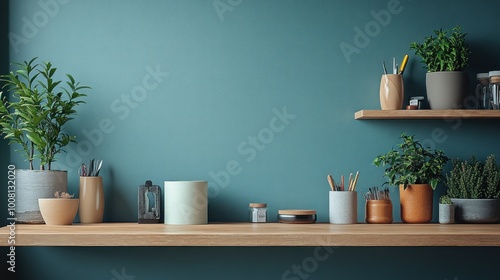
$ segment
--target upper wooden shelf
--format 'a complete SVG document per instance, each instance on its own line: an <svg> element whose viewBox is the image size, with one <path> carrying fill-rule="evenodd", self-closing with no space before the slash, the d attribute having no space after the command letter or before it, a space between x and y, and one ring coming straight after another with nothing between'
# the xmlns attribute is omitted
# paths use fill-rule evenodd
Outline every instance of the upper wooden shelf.
<svg viewBox="0 0 500 280"><path fill-rule="evenodd" d="M500 119L500 110L361 110L355 113L355 120L382 119L446 119L451 118L474 119Z"/></svg>
<svg viewBox="0 0 500 280"><path fill-rule="evenodd" d="M368 224L336 225L325 223L312 224L242 223L195 225L177 225L122 223L99 223L97 224L75 224L67 226L58 226L17 224L15 230L15 246L500 246L500 224L483 225L461 224L442 225L438 224L388 224L382 225ZM9 228L3 226L0 230L0 246L8 246Z"/></svg>

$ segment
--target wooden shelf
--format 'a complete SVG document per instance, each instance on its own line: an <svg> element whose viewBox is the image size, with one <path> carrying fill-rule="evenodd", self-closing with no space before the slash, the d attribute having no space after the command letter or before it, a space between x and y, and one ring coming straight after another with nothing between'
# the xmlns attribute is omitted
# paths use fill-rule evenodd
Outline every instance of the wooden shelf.
<svg viewBox="0 0 500 280"><path fill-rule="evenodd" d="M380 225L370 224L336 225L325 223L312 224L244 223L193 225L177 225L122 223L102 223L98 224L75 224L67 226L56 226L24 224L17 224L15 230L15 246L500 246L500 224L483 225L461 224L442 225L438 224L392 224ZM1 227L0 232L0 246L8 246L9 227Z"/></svg>
<svg viewBox="0 0 500 280"><path fill-rule="evenodd" d="M355 119L358 120L383 119L447 119L451 118L474 119L500 119L500 110L361 110L355 113Z"/></svg>

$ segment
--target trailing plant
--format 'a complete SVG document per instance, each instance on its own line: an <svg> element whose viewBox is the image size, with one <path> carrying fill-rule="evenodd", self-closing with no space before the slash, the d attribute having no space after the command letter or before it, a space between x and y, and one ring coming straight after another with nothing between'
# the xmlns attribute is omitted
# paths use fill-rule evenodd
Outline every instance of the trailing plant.
<svg viewBox="0 0 500 280"><path fill-rule="evenodd" d="M70 195L69 193L61 191L57 191L54 193L54 197L57 198L69 199L74 197L74 193L73 195Z"/></svg>
<svg viewBox="0 0 500 280"><path fill-rule="evenodd" d="M425 38L423 43L412 42L409 48L415 50L415 54L422 57L421 63L425 64L424 68L429 72L446 71L461 71L468 65L470 50L465 38L467 34L462 32L460 26L456 26L451 31L449 37L447 31L443 31L442 29L434 30L435 37L431 35L431 36Z"/></svg>
<svg viewBox="0 0 500 280"><path fill-rule="evenodd" d="M446 176L446 185L448 186L447 195L452 198L475 199L482 199L487 198L494 199L500 197L500 166L497 164L495 155L489 155L486 159L484 163L477 160L473 155L469 161L458 159L452 160L453 165L451 171Z"/></svg>
<svg viewBox="0 0 500 280"><path fill-rule="evenodd" d="M437 185L442 179L442 175L444 166L449 160L441 150L432 150L429 148L424 148L418 140L413 136L409 136L402 132L401 137L402 143L398 145L399 150L392 149L387 154L377 156L373 162L377 166L387 166L383 174L389 179L389 184L396 186L403 185L405 190L409 184L430 184L432 189L436 189Z"/></svg>
<svg viewBox="0 0 500 280"><path fill-rule="evenodd" d="M68 134L63 130L67 122L71 120L76 113L75 107L85 102L80 99L87 95L80 92L90 87L80 85L70 74L66 74L67 79L63 85L63 80L55 80L56 69L50 62L36 63L37 57L31 60L13 64L20 69L0 77L0 81L5 83L3 87L7 93L11 93L10 100L0 92L0 131L6 139L10 139L10 144L15 143L20 145L24 156L30 164L30 170L34 170L33 161L37 158L40 162L40 170L51 169L51 165L55 160L55 156L62 151L64 147L71 142L75 142L75 136Z"/></svg>

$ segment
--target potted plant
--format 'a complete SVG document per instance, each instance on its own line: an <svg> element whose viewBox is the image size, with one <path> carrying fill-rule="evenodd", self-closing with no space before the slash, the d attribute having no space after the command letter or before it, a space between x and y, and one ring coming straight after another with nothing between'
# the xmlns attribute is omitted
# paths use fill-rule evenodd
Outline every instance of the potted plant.
<svg viewBox="0 0 500 280"><path fill-rule="evenodd" d="M464 99L467 96L469 83L467 74L463 70L468 64L470 51L465 39L467 33L463 33L460 26L456 26L451 31L449 35L447 31L440 30L434 30L435 37L431 35L425 38L423 43L412 42L409 48L415 50L416 55L421 56L424 67L427 71L426 78L426 85L428 101L431 109L457 109L462 108Z"/></svg>
<svg viewBox="0 0 500 280"><path fill-rule="evenodd" d="M449 160L441 150L432 150L429 148L424 148L414 136L410 136L403 133L401 135L402 143L398 145L399 150L391 149L387 154L377 156L373 162L377 166L386 166L384 174L389 180L389 185L399 186L400 194L400 208L402 221L406 223L424 223L432 221L433 191L441 180L444 166Z"/></svg>
<svg viewBox="0 0 500 280"><path fill-rule="evenodd" d="M439 204L439 223L444 224L453 224L455 219L455 206L451 200L447 195L444 195L440 197Z"/></svg>
<svg viewBox="0 0 500 280"><path fill-rule="evenodd" d="M56 79L56 69L50 62L36 63L37 57L31 60L13 64L20 69L0 77L0 81L4 83L3 89L10 94L10 98L0 93L0 131L9 142L20 146L19 150L29 163L29 170L16 169L16 214L17 222L24 223L44 223L39 210L37 199L43 197L51 197L55 190L67 191L67 171L52 170L52 164L56 159L56 155L63 151L64 147L71 142L75 142L75 137L64 131L64 127L76 114L75 107L83 103L82 99L85 95L81 91L90 87L80 85L71 75L67 74L65 82ZM35 162L39 164L39 170L34 169Z"/></svg>
<svg viewBox="0 0 500 280"><path fill-rule="evenodd" d="M484 162L477 160L473 155L469 161L458 159L452 160L453 165L451 170L446 176L447 194L456 206L456 221L462 223L495 223L500 221L500 167L497 163L494 155L489 155Z"/></svg>
<svg viewBox="0 0 500 280"><path fill-rule="evenodd" d="M66 192L56 191L54 194L54 198L39 198L38 200L39 206L43 219L47 225L71 225L76 216L78 210L79 204L79 199L74 199L72 194L71 195Z"/></svg>

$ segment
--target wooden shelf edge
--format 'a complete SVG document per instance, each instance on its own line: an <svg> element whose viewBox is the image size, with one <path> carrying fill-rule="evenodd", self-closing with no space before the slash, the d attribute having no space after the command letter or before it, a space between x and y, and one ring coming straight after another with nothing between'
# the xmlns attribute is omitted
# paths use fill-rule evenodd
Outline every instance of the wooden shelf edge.
<svg viewBox="0 0 500 280"><path fill-rule="evenodd" d="M457 224L451 225L429 224L398 224L376 225L370 224L336 225L319 223L298 225L271 223L259 224L241 223L177 226L158 224L116 223L103 223L99 224L76 224L68 226L28 225L16 225L15 246L179 246L239 246L243 247L262 246L396 246L500 246L500 224L484 225L464 225ZM0 246L12 246L8 242L9 230L6 226L0 229Z"/></svg>
<svg viewBox="0 0 500 280"><path fill-rule="evenodd" d="M500 110L362 110L355 112L355 120L396 119L451 119L455 118L468 119L500 119Z"/></svg>

